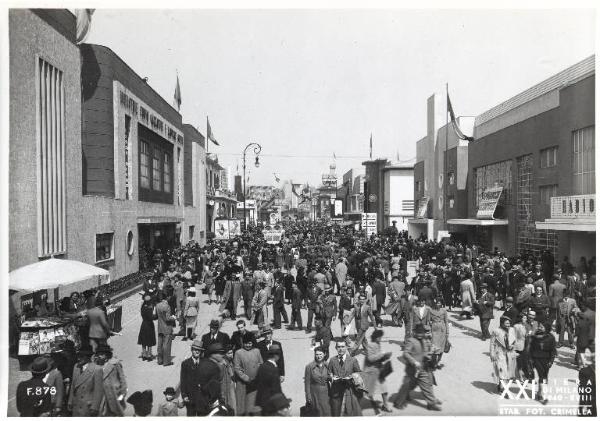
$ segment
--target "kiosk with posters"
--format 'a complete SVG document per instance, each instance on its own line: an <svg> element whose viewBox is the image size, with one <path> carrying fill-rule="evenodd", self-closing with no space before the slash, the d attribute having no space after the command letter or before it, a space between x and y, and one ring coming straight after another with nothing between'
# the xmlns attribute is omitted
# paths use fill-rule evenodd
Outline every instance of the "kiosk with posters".
<svg viewBox="0 0 600 421"><path fill-rule="evenodd" d="M9 274L10 304L12 316L10 337L17 341L17 353L20 360L36 355L56 352L66 340L72 341L77 349L81 346L79 327L85 319L86 310L68 314L58 311L59 301L75 292L82 293L87 290L92 290L110 282L110 273L102 268L75 261L51 258L17 269ZM120 331L121 306L110 306L107 310L109 323L113 331ZM113 322L119 318L118 326Z"/></svg>

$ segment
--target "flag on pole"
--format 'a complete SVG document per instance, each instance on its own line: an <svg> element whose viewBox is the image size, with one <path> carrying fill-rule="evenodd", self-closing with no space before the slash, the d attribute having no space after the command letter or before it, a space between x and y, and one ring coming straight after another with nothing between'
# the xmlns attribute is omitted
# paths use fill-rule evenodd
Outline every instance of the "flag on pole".
<svg viewBox="0 0 600 421"><path fill-rule="evenodd" d="M219 144L214 137L209 121L208 116L207 119L207 138L214 143L214 144L219 146Z"/></svg>
<svg viewBox="0 0 600 421"><path fill-rule="evenodd" d="M336 160L336 155L334 151L333 155L333 159Z"/></svg>
<svg viewBox="0 0 600 421"><path fill-rule="evenodd" d="M451 123L454 131L459 139L464 140L473 141L474 139L473 137L464 135L461 130L456 119L451 102L449 96L448 92L447 94L447 108L450 115Z"/></svg>
<svg viewBox="0 0 600 421"><path fill-rule="evenodd" d="M273 173L274 177L275 177L275 181L278 183L280 182L280 178L278 177L276 173Z"/></svg>
<svg viewBox="0 0 600 421"><path fill-rule="evenodd" d="M181 98L181 93L178 75L177 73L176 80L176 84L174 94L174 99L173 106L178 110L176 111L180 111L180 106L182 101Z"/></svg>
<svg viewBox="0 0 600 421"><path fill-rule="evenodd" d="M370 141L370 159L372 159L372 148L373 144L372 139L372 134L371 132Z"/></svg>
<svg viewBox="0 0 600 421"><path fill-rule="evenodd" d="M92 16L96 9L75 9L76 23L76 43L80 44L84 42L88 35L91 27L91 22Z"/></svg>
<svg viewBox="0 0 600 421"><path fill-rule="evenodd" d="M396 161L399 162L400 160L399 152L397 149L396 157Z"/></svg>

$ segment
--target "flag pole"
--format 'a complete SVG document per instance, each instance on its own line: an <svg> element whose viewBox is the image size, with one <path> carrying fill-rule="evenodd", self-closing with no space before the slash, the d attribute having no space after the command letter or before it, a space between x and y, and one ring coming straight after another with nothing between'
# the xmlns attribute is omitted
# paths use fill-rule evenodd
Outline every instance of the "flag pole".
<svg viewBox="0 0 600 421"><path fill-rule="evenodd" d="M209 124L208 115L206 118L207 122L206 135L206 153L208 156L209 151L208 147L210 142L209 135L209 130L208 128Z"/></svg>
<svg viewBox="0 0 600 421"><path fill-rule="evenodd" d="M446 83L447 104L446 105L446 119L445 138L445 142L444 165L444 172L443 176L444 184L444 197L443 201L444 205L444 223L446 229L447 227L447 187L448 183L446 179L448 171L447 166L448 168L448 123L449 125L448 118L448 102L449 96L448 87L448 83Z"/></svg>

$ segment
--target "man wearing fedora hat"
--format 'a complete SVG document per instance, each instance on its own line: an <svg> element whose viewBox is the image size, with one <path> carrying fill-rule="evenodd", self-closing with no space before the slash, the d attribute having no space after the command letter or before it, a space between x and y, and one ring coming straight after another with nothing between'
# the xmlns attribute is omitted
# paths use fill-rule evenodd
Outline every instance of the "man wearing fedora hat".
<svg viewBox="0 0 600 421"><path fill-rule="evenodd" d="M221 365L226 350L222 343L216 342L209 345L205 351L205 358L200 359L198 371L199 375L196 379L199 385L199 389L196 395L196 400L195 405L199 415L207 415L210 411L212 403L217 399L221 399L221 386L222 374Z"/></svg>
<svg viewBox="0 0 600 421"><path fill-rule="evenodd" d="M427 330L424 325L420 324L414 328L414 337L409 338L406 342L405 349L402 357L405 364L405 374L404 379L394 403L395 408L401 409L405 408L408 400L410 391L419 386L422 391L427 403L427 409L437 411L441 411L440 402L435 397L433 391L433 373L429 370L427 366L432 354L430 344L425 338Z"/></svg>
<svg viewBox="0 0 600 421"><path fill-rule="evenodd" d="M266 360L259 368L255 379L257 389L256 404L262 408L264 407L269 397L276 393L281 393L281 382L280 369L278 366L278 361L280 360L282 353L281 347L277 344L272 344L266 351Z"/></svg>
<svg viewBox="0 0 600 421"><path fill-rule="evenodd" d="M480 287L481 291L481 295L478 301L478 306L480 321L480 325L482 333L481 340L488 340L491 336L489 330L490 321L494 318L493 309L495 302L495 297L492 293L488 292L488 287L487 283L482 283Z"/></svg>
<svg viewBox="0 0 600 421"><path fill-rule="evenodd" d="M96 363L99 367L102 373L103 398L100 409L100 416L124 416L125 396L127 393L127 387L126 380L121 361L113 357L113 352L111 347L102 343L96 350Z"/></svg>
<svg viewBox="0 0 600 421"><path fill-rule="evenodd" d="M94 416L98 414L101 401L104 394L102 382L102 370L91 359L93 352L90 347L82 347L77 354L77 362L73 369L72 381L68 399L68 409L74 417L85 417Z"/></svg>
<svg viewBox="0 0 600 421"><path fill-rule="evenodd" d="M197 396L200 392L199 380L201 367L200 365L201 355L204 350L201 340L195 339L191 346L191 357L188 358L182 361L180 375L180 386L181 396L186 408L187 416L194 416L199 415L200 410L197 406Z"/></svg>
<svg viewBox="0 0 600 421"><path fill-rule="evenodd" d="M263 361L267 361L269 354L271 348L276 347L279 351L279 357L277 361L277 365L281 377L281 381L283 381L285 374L285 367L283 351L282 346L280 342L272 339L273 335L273 330L270 327L264 328L262 333L264 337L263 341L258 342L257 347L261 354Z"/></svg>
<svg viewBox="0 0 600 421"><path fill-rule="evenodd" d="M208 349L209 346L215 343L220 343L223 347L227 347L230 342L230 337L225 333L220 331L221 323L216 319L212 319L209 326L210 331L201 337L202 345L203 349Z"/></svg>
<svg viewBox="0 0 600 421"><path fill-rule="evenodd" d="M44 357L37 357L32 363L30 367L31 379L18 383L16 394L16 405L21 417L38 417L51 412L52 408L52 395L56 393L55 388L51 388L43 379L52 368L49 360Z"/></svg>

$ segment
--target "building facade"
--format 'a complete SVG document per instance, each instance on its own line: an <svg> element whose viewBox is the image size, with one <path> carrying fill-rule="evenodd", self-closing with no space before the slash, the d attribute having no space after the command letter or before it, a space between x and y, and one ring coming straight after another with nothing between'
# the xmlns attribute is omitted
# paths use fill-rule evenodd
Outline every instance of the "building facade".
<svg viewBox="0 0 600 421"><path fill-rule="evenodd" d="M237 195L226 187L228 183L221 178L225 170L218 162L218 158L216 154L211 153L206 155L206 189L207 193L206 202L206 226L208 232L214 232L214 224L216 219L225 218L235 218L237 213Z"/></svg>
<svg viewBox="0 0 600 421"><path fill-rule="evenodd" d="M589 257L595 254L595 57L591 56L489 110L476 118L475 139L469 146L469 167L471 172L469 202L469 216L475 215L485 190L494 186L502 186L504 191L499 204L498 217L507 221L507 225L473 230L469 234L489 248L497 247L509 254L532 252L537 254L546 249L562 259L565 255L575 262L582 256Z"/></svg>
<svg viewBox="0 0 600 421"><path fill-rule="evenodd" d="M383 176L383 221L382 230L390 226L396 221L397 230L408 231L408 220L412 218L414 213L414 166L410 166L396 165L392 164L382 168Z"/></svg>
<svg viewBox="0 0 600 421"><path fill-rule="evenodd" d="M416 143L416 162L414 168L414 218L408 221L409 235L415 238L422 235L429 239L437 240L452 233L456 236L464 237L465 227L455 224L449 224L448 220L467 217L467 209L468 141L459 139L447 119L448 111L446 93L436 93L427 99L427 135ZM460 116L457 123L467 136L472 135L474 118Z"/></svg>
<svg viewBox="0 0 600 421"><path fill-rule="evenodd" d="M207 195L206 164L205 138L195 127L189 124L183 124L184 140L184 219L185 225L183 235L185 241L195 241L202 245L206 243L207 221L206 213L207 209L206 203Z"/></svg>
<svg viewBox="0 0 600 421"><path fill-rule="evenodd" d="M75 16L67 10L47 9L10 9L8 14L9 30L9 72L10 88L9 117L9 271L52 256L60 258L77 259L80 244L72 233L81 210L81 101L80 78L81 67L79 49L75 43L76 29Z"/></svg>

